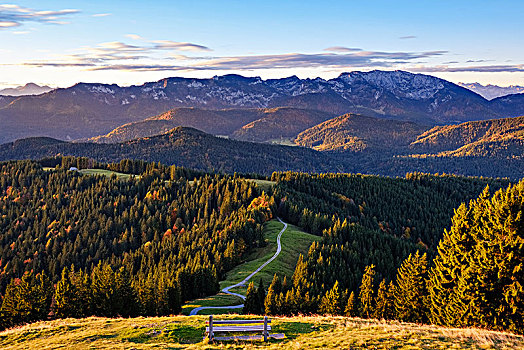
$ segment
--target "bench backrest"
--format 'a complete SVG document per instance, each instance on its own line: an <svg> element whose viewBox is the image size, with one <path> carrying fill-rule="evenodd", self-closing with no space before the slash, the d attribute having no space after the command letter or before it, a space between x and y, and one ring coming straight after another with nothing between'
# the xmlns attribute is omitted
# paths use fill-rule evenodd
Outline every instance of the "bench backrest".
<svg viewBox="0 0 524 350"><path fill-rule="evenodd" d="M267 341L268 331L271 330L271 326L268 324L272 321L266 316L261 320L214 320L211 314L208 321L206 321L207 325L206 329L206 333L208 333L210 340L213 340L214 335L214 331L241 332L258 332L262 331L264 337L264 341Z"/></svg>

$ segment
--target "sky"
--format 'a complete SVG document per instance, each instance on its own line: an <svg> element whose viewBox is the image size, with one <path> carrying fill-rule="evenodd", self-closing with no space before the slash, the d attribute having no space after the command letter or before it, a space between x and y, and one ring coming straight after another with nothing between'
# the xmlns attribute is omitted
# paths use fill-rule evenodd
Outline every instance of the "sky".
<svg viewBox="0 0 524 350"><path fill-rule="evenodd" d="M524 1L442 0L331 0L320 1L252 0L139 1L135 0L47 1L0 2L0 88L17 86L30 82L58 87L67 87L79 82L115 83L121 85L132 85L174 76L205 78L231 73L267 78L278 78L296 75L301 78L334 78L343 72L398 69L437 76L453 82L475 82L505 86L524 85L524 31L522 24Z"/></svg>

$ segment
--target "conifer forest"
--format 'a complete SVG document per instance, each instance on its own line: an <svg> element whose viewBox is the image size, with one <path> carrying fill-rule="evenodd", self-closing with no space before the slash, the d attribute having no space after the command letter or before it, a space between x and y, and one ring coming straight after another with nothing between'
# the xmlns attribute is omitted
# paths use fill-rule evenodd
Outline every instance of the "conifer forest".
<svg viewBox="0 0 524 350"><path fill-rule="evenodd" d="M250 253L264 246L263 227L265 222L277 217L321 238L298 258L292 279L276 274L269 285L255 280L248 285L243 312L247 314L285 315L312 314L353 316L460 327L469 326L524 334L524 181L509 183L510 180L415 173L395 178L355 174L311 174L291 172L273 173L271 177L242 174L207 173L173 166L129 160L108 164L95 162L87 158L59 157L32 161L12 161L0 163L0 293L2 297L0 312L2 328L52 318L97 316L114 317L177 315L186 301L215 294L220 290L219 282ZM85 175L75 169L95 168L130 175L125 178L100 175ZM252 179L257 177L275 184L263 190Z"/></svg>

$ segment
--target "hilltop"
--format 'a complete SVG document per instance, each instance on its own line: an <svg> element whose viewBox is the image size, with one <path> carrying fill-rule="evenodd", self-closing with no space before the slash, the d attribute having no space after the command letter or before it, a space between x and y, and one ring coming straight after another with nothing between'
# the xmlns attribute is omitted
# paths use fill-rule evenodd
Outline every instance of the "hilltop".
<svg viewBox="0 0 524 350"><path fill-rule="evenodd" d="M412 141L420 134L429 127L411 122L406 122L387 119L372 118L360 115L351 114L347 114L329 120L305 131L299 134L295 140L297 144L323 151L348 151L352 152L373 151L385 151L392 153L402 151L407 148Z"/></svg>
<svg viewBox="0 0 524 350"><path fill-rule="evenodd" d="M524 116L519 117L462 123L458 125L438 126L431 129L418 136L417 138L411 145L412 150L416 152L433 153L438 153L443 156L457 156L487 155L491 157L515 157L520 158L524 153Z"/></svg>
<svg viewBox="0 0 524 350"><path fill-rule="evenodd" d="M48 349L63 348L71 349L84 348L111 349L146 349L169 348L216 349L231 346L235 348L251 347L273 349L285 347L295 349L366 349L371 348L424 349L477 349L482 348L497 349L520 348L524 347L524 337L507 333L467 328L462 329L448 328L391 321L365 320L357 318L335 317L272 317L272 333L284 333L287 337L283 340L272 340L268 343L258 342L237 342L209 344L203 340L206 316L175 316L164 317L116 319L92 317L81 319L69 319L39 322L0 332L0 346L7 350L44 348ZM220 318L250 318L245 316L231 315Z"/></svg>

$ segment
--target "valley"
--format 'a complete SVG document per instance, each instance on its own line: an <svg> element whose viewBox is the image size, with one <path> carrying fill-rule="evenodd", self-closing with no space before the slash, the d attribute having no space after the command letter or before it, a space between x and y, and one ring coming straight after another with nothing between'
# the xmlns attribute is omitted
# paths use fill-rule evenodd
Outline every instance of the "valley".
<svg viewBox="0 0 524 350"><path fill-rule="evenodd" d="M0 349L408 349L524 349L524 50L522 30L523 1L343 1L121 1L14 1L0 7Z"/></svg>

